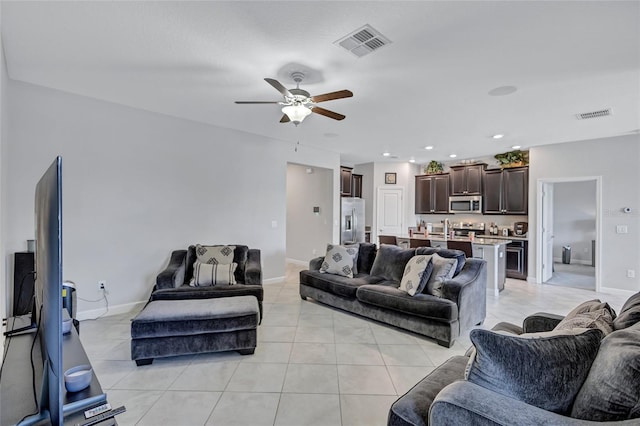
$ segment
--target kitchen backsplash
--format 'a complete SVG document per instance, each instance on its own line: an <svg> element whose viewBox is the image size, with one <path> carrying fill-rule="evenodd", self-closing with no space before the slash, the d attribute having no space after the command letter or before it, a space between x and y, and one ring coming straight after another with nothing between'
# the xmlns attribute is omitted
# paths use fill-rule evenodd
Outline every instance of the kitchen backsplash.
<svg viewBox="0 0 640 426"><path fill-rule="evenodd" d="M444 219L449 219L450 222L455 223L461 222L468 223L485 223L486 232L488 235L489 224L493 222L502 230L502 228L506 227L512 230L514 222L528 222L528 216L516 215L490 215L468 214L449 214L445 215L430 214L426 215L415 215L415 224L409 226L414 226L420 221L440 225Z"/></svg>

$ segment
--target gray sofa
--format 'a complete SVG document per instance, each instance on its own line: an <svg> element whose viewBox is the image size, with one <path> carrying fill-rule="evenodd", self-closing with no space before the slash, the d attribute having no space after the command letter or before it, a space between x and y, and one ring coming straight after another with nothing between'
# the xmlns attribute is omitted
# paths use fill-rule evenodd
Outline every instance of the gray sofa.
<svg viewBox="0 0 640 426"><path fill-rule="evenodd" d="M426 247L407 249L383 244L378 251L375 244L360 243L357 260L357 274L351 278L319 272L324 257L320 257L310 261L309 270L300 271L300 296L305 300L309 297L319 302L353 313L404 329L435 339L441 346L450 347L459 335L461 329L468 329L483 322L486 315L486 261L479 259L466 258L462 251ZM443 283L443 298L424 293L411 296L398 288L406 265L410 258L417 254L432 254L437 252L443 257L453 257L459 260L455 275ZM375 269L380 275L370 275L375 261Z"/></svg>
<svg viewBox="0 0 640 426"><path fill-rule="evenodd" d="M471 424L478 425L592 425L603 423L619 425L640 425L640 292L627 301L613 322L613 331L601 340L602 332L598 329L590 329L585 332L597 335L594 347L595 357L586 362L585 378L576 374L563 377L550 377L563 385L575 382L577 393L565 405L554 410L540 408L541 403L535 405L524 399L536 398L542 387L558 399L567 398L567 392L543 386L545 371L540 366L524 363L521 352L502 349L506 367L502 370L518 376L527 375L536 379L529 381L526 398L516 398L512 394L515 384L507 380L495 382L495 388L481 385L472 378L465 380L465 370L469 361L469 356L455 356L446 361L418 383L391 406L388 419L388 426L449 425ZM509 334L534 333L550 331L564 318L553 314L538 313L526 318L522 327L506 323L497 324L493 329L501 332L501 338L509 339ZM575 355L579 361L589 356L585 351L555 351L548 355L555 358L557 363L571 368L579 362L568 359ZM483 333L492 333L485 330L472 330L472 341ZM466 354L472 354L471 348Z"/></svg>
<svg viewBox="0 0 640 426"><path fill-rule="evenodd" d="M195 245L190 245L187 250L172 251L168 266L157 277L149 301L164 300L206 299L237 296L255 296L257 300L261 319L263 311L262 303L264 294L262 284L261 253L259 249L251 249L245 245L235 245L233 262L238 264L234 274L237 284L229 286L192 287L188 284L193 274L193 265L196 259Z"/></svg>

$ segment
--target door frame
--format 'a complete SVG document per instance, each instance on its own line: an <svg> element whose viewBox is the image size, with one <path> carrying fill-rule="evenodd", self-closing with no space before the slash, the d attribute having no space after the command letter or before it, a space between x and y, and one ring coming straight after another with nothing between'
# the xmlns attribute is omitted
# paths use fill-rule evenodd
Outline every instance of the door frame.
<svg viewBox="0 0 640 426"><path fill-rule="evenodd" d="M584 176L582 177L550 178L539 178L537 181L536 213L537 217L536 232L536 283L542 284L543 243L544 243L542 231L545 221L542 203L543 191L545 184L566 183L590 181L595 181L596 185L596 190L595 199L596 205L595 232L596 236L595 253L595 291L599 292L601 288L602 240L602 176ZM553 200L551 200L551 209L553 209Z"/></svg>

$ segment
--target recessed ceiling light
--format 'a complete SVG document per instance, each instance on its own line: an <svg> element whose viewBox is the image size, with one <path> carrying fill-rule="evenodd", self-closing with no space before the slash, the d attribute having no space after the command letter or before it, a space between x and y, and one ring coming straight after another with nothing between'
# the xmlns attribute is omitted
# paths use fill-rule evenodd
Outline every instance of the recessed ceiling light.
<svg viewBox="0 0 640 426"><path fill-rule="evenodd" d="M425 146L425 148L423 149L427 150L431 150L435 147L431 146Z"/></svg>
<svg viewBox="0 0 640 426"><path fill-rule="evenodd" d="M455 158L458 156L455 154L450 154L449 157L451 158Z"/></svg>
<svg viewBox="0 0 640 426"><path fill-rule="evenodd" d="M387 157L391 155L390 153L385 151L382 155L386 157Z"/></svg>
<svg viewBox="0 0 640 426"><path fill-rule="evenodd" d="M409 163L415 163L416 160L413 158L412 157L409 161Z"/></svg>
<svg viewBox="0 0 640 426"><path fill-rule="evenodd" d="M510 148L514 149L519 149L522 147L519 145L515 145Z"/></svg>
<svg viewBox="0 0 640 426"><path fill-rule="evenodd" d="M504 134L495 134L491 137L494 139L500 139L504 137Z"/></svg>

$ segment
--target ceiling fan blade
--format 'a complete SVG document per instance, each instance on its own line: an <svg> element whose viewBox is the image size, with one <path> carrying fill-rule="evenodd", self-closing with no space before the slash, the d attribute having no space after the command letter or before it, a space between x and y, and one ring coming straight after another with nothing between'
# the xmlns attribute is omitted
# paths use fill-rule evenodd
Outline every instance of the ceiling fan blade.
<svg viewBox="0 0 640 426"><path fill-rule="evenodd" d="M289 117L285 114L284 113L281 119L280 118L280 123L286 123L290 122L290 121Z"/></svg>
<svg viewBox="0 0 640 426"><path fill-rule="evenodd" d="M265 78L264 80L274 87L277 90L284 96L287 97L293 97L293 96L289 90L285 87L278 81L274 79L269 78Z"/></svg>
<svg viewBox="0 0 640 426"><path fill-rule="evenodd" d="M278 101L235 101L236 104L277 104L280 102Z"/></svg>
<svg viewBox="0 0 640 426"><path fill-rule="evenodd" d="M314 107L313 107L311 111L318 114L337 120L343 120L345 117L345 115L340 114L320 107L316 106Z"/></svg>
<svg viewBox="0 0 640 426"><path fill-rule="evenodd" d="M346 98L354 96L352 92L348 90L339 91L318 95L311 97L311 100L315 103L323 102L331 100Z"/></svg>

